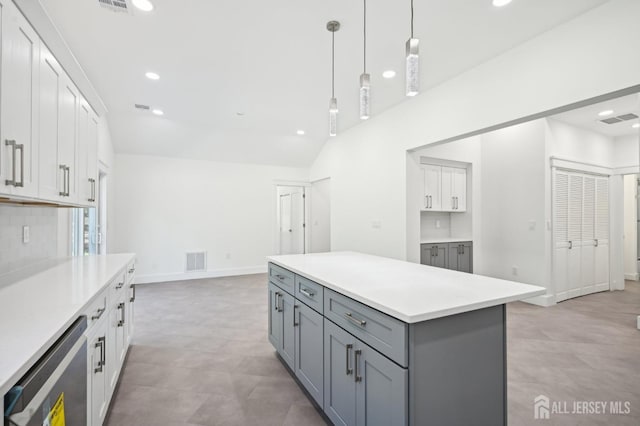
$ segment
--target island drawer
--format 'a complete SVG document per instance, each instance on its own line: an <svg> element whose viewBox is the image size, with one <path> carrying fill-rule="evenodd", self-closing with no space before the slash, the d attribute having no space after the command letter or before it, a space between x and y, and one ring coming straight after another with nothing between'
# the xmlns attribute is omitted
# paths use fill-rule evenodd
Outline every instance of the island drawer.
<svg viewBox="0 0 640 426"><path fill-rule="evenodd" d="M115 278L110 282L109 287L110 295L109 293L110 303L118 301L124 298L124 293L126 293L124 288L126 281L126 271L122 271L117 274Z"/></svg>
<svg viewBox="0 0 640 426"><path fill-rule="evenodd" d="M87 335L94 325L103 318L107 316L106 314L108 301L107 300L108 291L109 290L105 289L101 292L100 292L84 311L83 314L87 319Z"/></svg>
<svg viewBox="0 0 640 426"><path fill-rule="evenodd" d="M294 273L291 272L274 264L269 263L269 280L278 286L292 295L294 295Z"/></svg>
<svg viewBox="0 0 640 426"><path fill-rule="evenodd" d="M322 314L324 302L323 286L297 274L295 277L295 298L299 300L311 308Z"/></svg>
<svg viewBox="0 0 640 426"><path fill-rule="evenodd" d="M402 366L408 367L408 327L406 323L391 317L363 304L329 289L324 288L324 301L325 317L329 319L344 329Z"/></svg>
<svg viewBox="0 0 640 426"><path fill-rule="evenodd" d="M126 274L127 284L133 282L135 276L136 266L135 260L132 260L127 266L126 270Z"/></svg>

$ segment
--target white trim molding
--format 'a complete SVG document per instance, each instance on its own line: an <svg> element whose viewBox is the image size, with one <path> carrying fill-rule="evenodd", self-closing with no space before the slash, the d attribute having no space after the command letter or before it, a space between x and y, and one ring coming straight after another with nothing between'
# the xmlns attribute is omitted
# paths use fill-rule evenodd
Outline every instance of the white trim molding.
<svg viewBox="0 0 640 426"><path fill-rule="evenodd" d="M612 176L612 169L608 167L603 166L591 163L584 162L563 158L552 156L550 160L551 167L561 169L605 176Z"/></svg>
<svg viewBox="0 0 640 426"><path fill-rule="evenodd" d="M544 307L548 307L552 306L556 304L555 297L553 294L548 294L544 295L538 296L531 298L522 300L524 302L535 305Z"/></svg>
<svg viewBox="0 0 640 426"><path fill-rule="evenodd" d="M625 280L636 281L640 281L640 274L638 273L634 273L628 274L626 272L624 276Z"/></svg>
<svg viewBox="0 0 640 426"><path fill-rule="evenodd" d="M160 274L137 274L135 280L137 284L158 283L164 282L183 281L200 279L226 277L243 275L260 274L268 272L266 264L259 266L221 269L187 273L183 272L178 273Z"/></svg>

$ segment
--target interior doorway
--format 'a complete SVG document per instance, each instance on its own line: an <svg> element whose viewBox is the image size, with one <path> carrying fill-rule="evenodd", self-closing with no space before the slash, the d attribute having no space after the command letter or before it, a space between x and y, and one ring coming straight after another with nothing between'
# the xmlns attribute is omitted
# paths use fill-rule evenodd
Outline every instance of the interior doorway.
<svg viewBox="0 0 640 426"><path fill-rule="evenodd" d="M639 255L640 251L638 246L640 243L638 222L639 205L638 198L640 183L640 175L636 174L624 175L624 272L624 276L625 280L634 281L639 281L640 277L638 265L639 265Z"/></svg>
<svg viewBox="0 0 640 426"><path fill-rule="evenodd" d="M303 186L277 186L277 205L278 253L282 255L289 254L301 254L306 253L306 188Z"/></svg>

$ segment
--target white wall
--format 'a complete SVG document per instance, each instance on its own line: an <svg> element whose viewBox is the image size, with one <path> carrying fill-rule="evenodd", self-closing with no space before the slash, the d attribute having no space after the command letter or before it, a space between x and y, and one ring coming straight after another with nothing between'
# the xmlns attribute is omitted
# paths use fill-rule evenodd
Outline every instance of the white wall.
<svg viewBox="0 0 640 426"><path fill-rule="evenodd" d="M331 251L331 226L330 222L331 200L331 179L323 179L312 183L310 190L311 194L310 199L310 206L311 212L310 216L311 222L310 243L310 252L314 253Z"/></svg>
<svg viewBox="0 0 640 426"><path fill-rule="evenodd" d="M276 236L276 180L308 181L308 170L303 169L257 165L213 162L145 156L117 155L115 179L116 221L116 251L137 253L138 263L138 282L145 282L262 272L266 270L266 256L274 253ZM208 253L208 270L206 274L185 274L185 252L203 250Z"/></svg>
<svg viewBox="0 0 640 426"><path fill-rule="evenodd" d="M549 283L546 256L545 198L546 194L545 181L545 127L543 119L488 133L482 137L482 220L480 224L483 241L480 249L483 253L482 274L490 276L518 281L547 287Z"/></svg>
<svg viewBox="0 0 640 426"><path fill-rule="evenodd" d="M415 246L408 239L419 225L419 216L413 219L413 228L408 222L412 216L406 183L411 171L407 166L406 150L507 122L640 84L640 55L629 55L629 51L640 48L640 28L635 17L640 16L640 2L633 0L612 0L461 75L423 93L329 140L311 168L311 180L332 177L332 246L334 250L350 249L402 259L408 258L408 248ZM373 219L381 222L381 228L372 227Z"/></svg>
<svg viewBox="0 0 640 426"><path fill-rule="evenodd" d="M625 279L638 280L638 260L637 215L638 200L636 196L637 192L637 183L638 175L626 175L624 178L624 271Z"/></svg>
<svg viewBox="0 0 640 426"><path fill-rule="evenodd" d="M548 155L574 161L599 165L605 167L612 167L614 164L614 143L613 138L591 131L587 130L559 121L552 119L547 119L547 123L549 132L548 136L551 137L550 151Z"/></svg>
<svg viewBox="0 0 640 426"><path fill-rule="evenodd" d="M640 159L640 138L639 134L618 137L614 139L614 146L613 167L627 167L638 166Z"/></svg>

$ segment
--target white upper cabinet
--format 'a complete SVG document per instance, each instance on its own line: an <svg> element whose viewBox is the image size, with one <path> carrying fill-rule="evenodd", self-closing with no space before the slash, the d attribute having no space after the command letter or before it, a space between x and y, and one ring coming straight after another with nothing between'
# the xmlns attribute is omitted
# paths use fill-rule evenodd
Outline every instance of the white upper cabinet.
<svg viewBox="0 0 640 426"><path fill-rule="evenodd" d="M10 1L1 1L1 36L2 40L0 100L0 144L0 193L30 197L36 197L38 193L38 174L37 93L34 89L38 83L38 60L40 45L40 39L24 17Z"/></svg>
<svg viewBox="0 0 640 426"><path fill-rule="evenodd" d="M467 207L467 170L463 168L439 166L435 165L425 165L423 169L424 171L424 189L423 210L433 211L456 212L465 212Z"/></svg>
<svg viewBox="0 0 640 426"><path fill-rule="evenodd" d="M2 47L0 76L0 196L37 201L53 202L68 205L93 206L96 192L95 182L97 173L97 115L83 98L73 82L24 17L11 1L0 0L0 34Z"/></svg>
<svg viewBox="0 0 640 426"><path fill-rule="evenodd" d="M442 166L426 165L424 168L424 193L423 206L424 210L440 211L442 207L441 204L441 178Z"/></svg>

